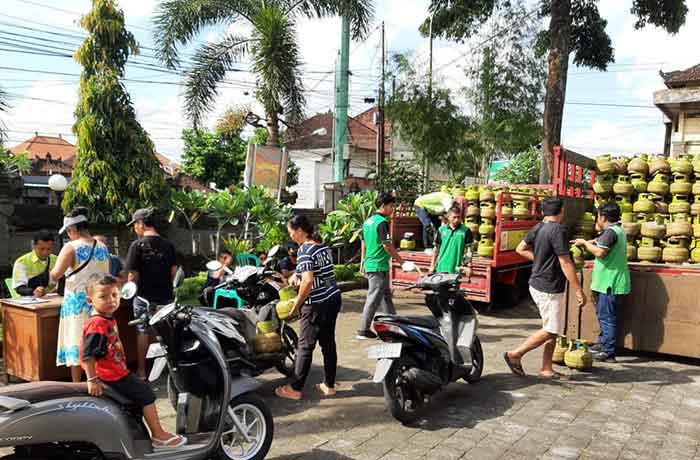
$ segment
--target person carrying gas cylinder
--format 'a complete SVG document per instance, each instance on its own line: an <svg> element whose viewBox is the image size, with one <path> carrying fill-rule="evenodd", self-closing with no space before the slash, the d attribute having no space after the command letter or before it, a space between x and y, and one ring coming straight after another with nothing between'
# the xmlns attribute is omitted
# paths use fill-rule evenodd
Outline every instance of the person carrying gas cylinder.
<svg viewBox="0 0 700 460"><path fill-rule="evenodd" d="M441 225L440 217L446 210L450 209L453 203L453 199L451 194L446 192L439 191L422 195L417 198L414 203L416 214L420 221L423 227L422 235L423 245L427 253L432 253L433 243L433 239L430 235L435 234Z"/></svg>

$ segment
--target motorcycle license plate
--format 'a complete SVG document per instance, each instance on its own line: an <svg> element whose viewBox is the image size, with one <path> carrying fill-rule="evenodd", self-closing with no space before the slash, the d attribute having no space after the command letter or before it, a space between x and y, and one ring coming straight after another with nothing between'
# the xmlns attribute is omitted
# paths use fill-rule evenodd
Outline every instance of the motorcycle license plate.
<svg viewBox="0 0 700 460"><path fill-rule="evenodd" d="M371 359L386 359L397 358L401 356L402 344L400 343L386 343L382 344L373 346L368 349L368 357Z"/></svg>

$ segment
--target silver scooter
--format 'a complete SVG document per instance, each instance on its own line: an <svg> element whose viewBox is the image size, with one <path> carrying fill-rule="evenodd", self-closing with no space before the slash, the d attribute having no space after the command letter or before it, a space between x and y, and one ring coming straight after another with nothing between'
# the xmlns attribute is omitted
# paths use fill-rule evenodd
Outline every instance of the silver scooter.
<svg viewBox="0 0 700 460"><path fill-rule="evenodd" d="M192 308L175 302L162 308L151 317L146 316L132 321L130 325L145 322L156 332L161 350L165 350L168 368L179 376L179 389L176 408L176 432L187 436L188 444L179 448L153 449L148 431L143 423L141 409L122 395L107 387L102 397L89 396L86 383L42 382L21 384L0 388L0 447L14 447L14 454L2 458L6 460L86 460L105 459L196 460L202 459L241 460L263 460L267 454L272 441L274 428L271 412L265 402L253 393L261 384L247 375L232 373L218 340L206 317L194 313ZM122 298L133 298L137 292L134 283L127 283L122 291ZM178 286L184 277L180 271L173 285ZM238 334L234 327L227 334ZM238 340L246 342L239 333Z"/></svg>

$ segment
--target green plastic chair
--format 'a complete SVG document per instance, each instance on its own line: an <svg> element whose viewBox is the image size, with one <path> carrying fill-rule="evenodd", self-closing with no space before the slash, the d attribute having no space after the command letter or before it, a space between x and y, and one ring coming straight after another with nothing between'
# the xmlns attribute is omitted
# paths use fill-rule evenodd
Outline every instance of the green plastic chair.
<svg viewBox="0 0 700 460"><path fill-rule="evenodd" d="M237 308L240 309L243 307L244 303L243 299L239 296L235 290L221 289L216 289L213 305L214 310L218 307L218 301L219 297L222 297L236 300L237 304Z"/></svg>
<svg viewBox="0 0 700 460"><path fill-rule="evenodd" d="M5 283L9 293L12 299L22 297L14 290L13 285L13 280L10 278L6 279L5 278Z"/></svg>
<svg viewBox="0 0 700 460"><path fill-rule="evenodd" d="M235 261L237 266L251 266L260 267L260 261L258 257L253 254L247 253L242 253L235 256Z"/></svg>

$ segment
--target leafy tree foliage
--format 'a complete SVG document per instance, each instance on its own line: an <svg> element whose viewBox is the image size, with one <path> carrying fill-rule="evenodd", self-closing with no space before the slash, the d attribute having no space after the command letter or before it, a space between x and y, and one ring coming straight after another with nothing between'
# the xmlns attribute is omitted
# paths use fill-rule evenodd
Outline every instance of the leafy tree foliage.
<svg viewBox="0 0 700 460"><path fill-rule="evenodd" d="M220 189L240 184L245 167L247 144L237 136L231 136L205 130L185 129L182 134L184 143L183 156L183 172L207 184L214 181Z"/></svg>
<svg viewBox="0 0 700 460"><path fill-rule="evenodd" d="M99 223L125 223L135 209L150 206L158 206L166 202L168 194L164 175L154 153L154 146L146 132L136 120L135 113L129 96L120 79L124 77L124 68L130 55L139 53L137 44L132 34L125 29L123 12L116 7L114 0L93 0L92 11L81 18L81 25L89 34L74 56L83 68L80 79L80 98L75 112L76 120L73 131L77 137L77 160L72 176L72 180L64 195L63 206L66 211L80 205L91 208L93 220Z"/></svg>
<svg viewBox="0 0 700 460"><path fill-rule="evenodd" d="M541 153L540 149L532 147L527 150L515 156L507 166L499 170L495 175L494 179L498 181L504 181L510 184L529 184L538 183L541 164Z"/></svg>
<svg viewBox="0 0 700 460"><path fill-rule="evenodd" d="M402 199L408 199L415 198L421 189L423 184L423 174L421 169L415 161L402 160L397 161L388 161L384 163L383 172L378 184L378 190L388 192L396 192L397 196Z"/></svg>
<svg viewBox="0 0 700 460"><path fill-rule="evenodd" d="M543 163L541 181L548 181L551 175L553 146L561 142L561 131L569 58L573 52L575 64L606 71L608 63L614 62L614 50L609 36L606 31L607 21L601 17L598 7L598 0L540 0L538 9L526 14L525 18L537 13L542 17L550 16L549 29L540 34L538 48L542 53L547 52L549 66L546 87L544 122ZM492 17L497 9L511 9L514 3L510 0L431 0L429 9L433 16L433 34L450 39L461 41L473 36L479 29L479 25ZM686 0L631 0L631 13L637 16L636 29L651 25L663 28L670 33L676 33L685 22L688 10ZM428 18L421 27L423 34L428 32ZM517 28L521 21L513 21L508 28ZM499 37L498 33L492 37Z"/></svg>

